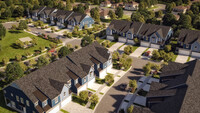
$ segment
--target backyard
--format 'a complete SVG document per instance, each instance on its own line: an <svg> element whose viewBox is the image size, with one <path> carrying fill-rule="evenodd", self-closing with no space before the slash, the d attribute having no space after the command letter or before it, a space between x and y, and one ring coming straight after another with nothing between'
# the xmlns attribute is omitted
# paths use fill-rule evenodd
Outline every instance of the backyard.
<svg viewBox="0 0 200 113"><path fill-rule="evenodd" d="M8 57L10 59L14 59L16 55L25 55L25 53L29 52L29 53L33 54L35 50L40 50L38 49L42 46L47 47L49 47L49 44L53 43L49 41L35 36L26 32L22 31L12 32L7 31L6 36L1 40L0 41L1 48L0 55L0 62L1 62L3 58ZM23 38L24 37L28 37L32 38L35 37L37 41L37 45L36 45L33 47L28 48L24 49L18 48L20 49L18 49L13 46L19 38Z"/></svg>

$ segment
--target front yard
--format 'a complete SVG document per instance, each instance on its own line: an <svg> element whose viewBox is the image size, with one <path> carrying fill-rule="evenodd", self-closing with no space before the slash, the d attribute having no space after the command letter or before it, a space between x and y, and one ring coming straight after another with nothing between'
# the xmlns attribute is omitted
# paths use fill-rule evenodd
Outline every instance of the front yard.
<svg viewBox="0 0 200 113"><path fill-rule="evenodd" d="M11 32L7 31L6 36L2 39L4 40L0 40L1 49L0 54L0 62L1 62L3 58L8 57L10 59L14 59L16 55L24 55L28 52L32 54L42 46L45 47L49 47L49 44L53 43L49 41L38 37L23 31ZM14 46L16 42L19 38L23 38L24 37L28 37L32 38L35 37L37 41L37 45L36 45L33 47L32 47L25 49L18 48L18 49Z"/></svg>

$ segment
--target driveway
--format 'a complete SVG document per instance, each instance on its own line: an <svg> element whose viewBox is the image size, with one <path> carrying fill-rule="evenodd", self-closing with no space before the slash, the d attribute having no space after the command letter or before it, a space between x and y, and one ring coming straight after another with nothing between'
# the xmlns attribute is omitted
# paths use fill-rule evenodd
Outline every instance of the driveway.
<svg viewBox="0 0 200 113"><path fill-rule="evenodd" d="M108 50L111 52L112 52L116 51L119 47L123 45L125 43L118 42L116 43L109 48Z"/></svg>
<svg viewBox="0 0 200 113"><path fill-rule="evenodd" d="M175 62L182 63L186 63L188 58L188 56L182 55L178 55L175 61Z"/></svg>
<svg viewBox="0 0 200 113"><path fill-rule="evenodd" d="M154 9L154 12L160 11L158 10L164 11L166 6L165 4L157 4L154 6L158 6L158 8Z"/></svg>
<svg viewBox="0 0 200 113"><path fill-rule="evenodd" d="M133 58L133 62L132 69L123 76L119 81L114 84L104 96L98 105L94 112L95 113L113 113L117 112L118 109L122 101L128 92L127 91L123 91L119 88L121 83L127 83L130 81L128 80L134 79L138 80L143 74L142 68L145 64L149 62L150 61L140 59L138 58Z"/></svg>
<svg viewBox="0 0 200 113"><path fill-rule="evenodd" d="M146 47L139 47L131 54L129 55L132 57L136 57L139 58L137 57L141 56L141 54L148 48Z"/></svg>
<svg viewBox="0 0 200 113"><path fill-rule="evenodd" d="M120 54L124 52L124 48L128 46L127 44L126 44L122 46L118 51Z"/></svg>
<svg viewBox="0 0 200 113"><path fill-rule="evenodd" d="M13 26L11 25L15 25L18 26L18 22L5 22L7 23L2 23L2 25L7 29L9 29Z"/></svg>

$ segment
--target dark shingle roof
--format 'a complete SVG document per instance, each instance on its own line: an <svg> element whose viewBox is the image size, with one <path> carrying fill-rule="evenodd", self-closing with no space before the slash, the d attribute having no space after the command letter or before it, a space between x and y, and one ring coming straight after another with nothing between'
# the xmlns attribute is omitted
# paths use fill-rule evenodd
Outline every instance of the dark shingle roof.
<svg viewBox="0 0 200 113"><path fill-rule="evenodd" d="M147 93L146 97L165 97L168 96L166 97L170 96L174 96L176 93L176 89L172 89L170 90L151 90Z"/></svg>
<svg viewBox="0 0 200 113"><path fill-rule="evenodd" d="M99 61L103 63L107 61L110 55L110 54L107 49L102 46L99 43L95 42L94 43L87 46L77 51L72 53L66 57L60 59L31 73L30 74L19 79L13 82L29 97L32 102L36 102L38 97L32 93L38 90L45 96L51 99L53 99L60 94L61 91L64 85L65 83L66 85L68 81L72 79L76 79L77 77L81 77L81 78L85 77L88 73L88 71L93 64L93 62L89 59L93 57Z"/></svg>
<svg viewBox="0 0 200 113"><path fill-rule="evenodd" d="M200 31L186 29L182 29L179 35L178 40L179 41L184 43L185 44L191 44L195 42L196 41L200 43Z"/></svg>
<svg viewBox="0 0 200 113"><path fill-rule="evenodd" d="M43 12L48 15L49 15L55 10L57 10L55 8L45 7L45 9L41 12Z"/></svg>
<svg viewBox="0 0 200 113"><path fill-rule="evenodd" d="M67 21L74 20L78 23L79 23L88 15L84 14L75 12L72 14L71 15L67 20L69 20Z"/></svg>
<svg viewBox="0 0 200 113"><path fill-rule="evenodd" d="M51 16L55 17L59 19L59 18L64 19L71 15L73 12L74 11L69 11L61 10L57 10L57 11L51 14Z"/></svg>
<svg viewBox="0 0 200 113"><path fill-rule="evenodd" d="M166 85L168 84L165 84L157 82L152 82L150 86L150 90L160 90L168 86Z"/></svg>
<svg viewBox="0 0 200 113"><path fill-rule="evenodd" d="M131 113L153 113L149 108L145 108L137 106L134 106L133 112Z"/></svg>
<svg viewBox="0 0 200 113"><path fill-rule="evenodd" d="M32 11L32 13L37 13L44 9L46 7L42 6L44 7L41 7L38 9Z"/></svg>
<svg viewBox="0 0 200 113"><path fill-rule="evenodd" d="M133 33L144 36L149 36L157 32L159 33L159 34L162 38L166 38L166 37L168 33L171 28L167 26L159 25L149 24L145 24L138 22L131 22L123 20L114 20L110 23L109 28L112 29L113 29L117 31L118 32L122 33L126 33L127 31L131 31Z"/></svg>

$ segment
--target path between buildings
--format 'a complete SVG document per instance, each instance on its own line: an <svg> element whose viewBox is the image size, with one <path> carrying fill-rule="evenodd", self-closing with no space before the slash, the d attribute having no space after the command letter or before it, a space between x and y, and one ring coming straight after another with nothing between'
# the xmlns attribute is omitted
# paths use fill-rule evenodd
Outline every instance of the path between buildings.
<svg viewBox="0 0 200 113"><path fill-rule="evenodd" d="M109 52L113 52L116 51L119 47L123 45L125 43L117 42L107 50L111 51Z"/></svg>
<svg viewBox="0 0 200 113"><path fill-rule="evenodd" d="M139 47L131 54L129 55L132 57L137 57L137 58L141 56L141 54L148 48L146 47Z"/></svg>

